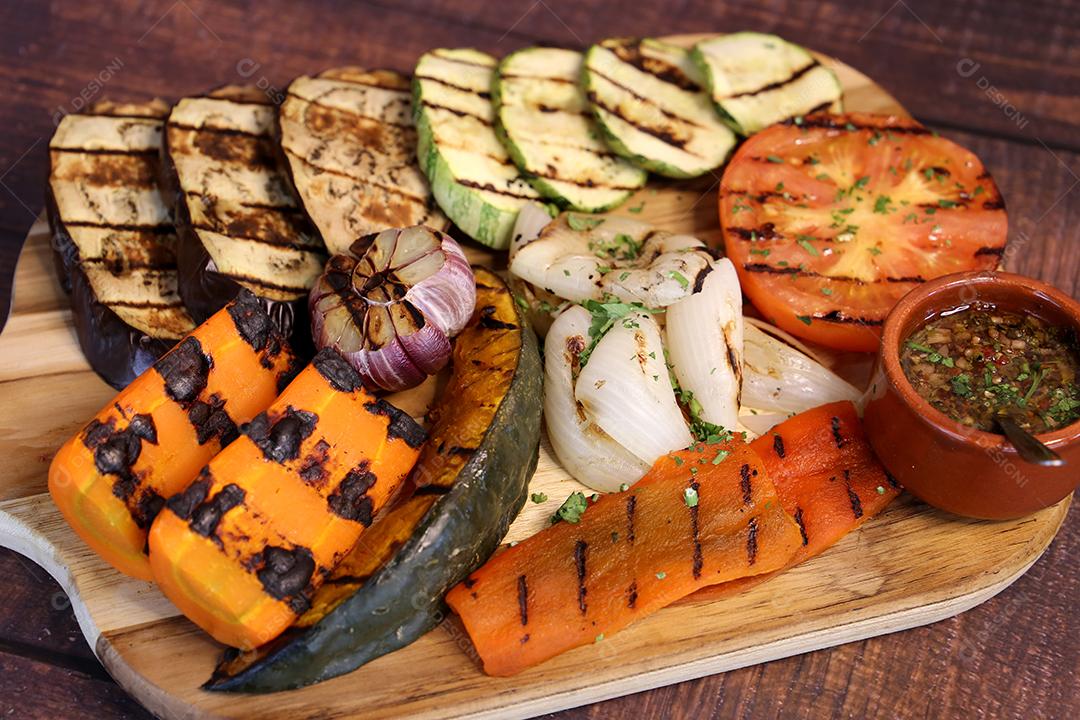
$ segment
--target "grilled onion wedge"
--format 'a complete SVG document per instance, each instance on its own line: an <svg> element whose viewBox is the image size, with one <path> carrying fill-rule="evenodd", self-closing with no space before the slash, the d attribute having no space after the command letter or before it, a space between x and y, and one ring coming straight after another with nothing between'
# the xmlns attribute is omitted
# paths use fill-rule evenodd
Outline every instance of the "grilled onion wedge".
<svg viewBox="0 0 1080 720"><path fill-rule="evenodd" d="M90 365L107 383L120 390L195 326L177 292L176 239L172 215L159 186L160 151L163 121L169 107L162 100L139 104L97 103L86 112L64 116L49 143L50 170L45 203L53 239L54 257L63 288L69 291L78 340Z"/></svg>
<svg viewBox="0 0 1080 720"><path fill-rule="evenodd" d="M750 135L772 124L821 111L840 112L842 108L842 88L834 72L824 66L805 49L774 35L749 32L740 32L703 41L694 46L691 55L706 76L711 96L719 112L735 131L743 135Z"/></svg>
<svg viewBox="0 0 1080 720"><path fill-rule="evenodd" d="M654 39L611 38L592 46L586 53L582 81L590 105L609 148L646 170L671 178L697 177L724 164L735 145L736 136L718 115L705 86L706 80L700 69L693 61L688 50Z"/></svg>
<svg viewBox="0 0 1080 720"><path fill-rule="evenodd" d="M296 189L309 217L314 221L331 254L345 254L357 238L389 228L422 225L443 230L449 222L435 204L426 179L416 163L416 131L413 125L409 78L392 71L345 67L328 70L315 77L302 76L292 81L279 111L282 148L285 152Z"/></svg>
<svg viewBox="0 0 1080 720"><path fill-rule="evenodd" d="M515 162L532 185L545 197L564 207L585 212L601 212L618 206L646 182L646 172L613 152L602 139L579 81L583 65L583 54L573 50L533 46L510 54L499 64L493 87L497 131Z"/></svg>
<svg viewBox="0 0 1080 720"><path fill-rule="evenodd" d="M243 286L267 303L273 321L286 337L304 338L307 326L306 295L323 268L327 256L323 242L296 199L286 164L279 147L275 105L256 87L226 86L204 96L183 98L173 108L165 124L165 170L173 191L179 244L180 296L197 323L206 319L233 298Z"/></svg>
<svg viewBox="0 0 1080 720"><path fill-rule="evenodd" d="M518 212L526 202L540 199L540 194L525 180L496 135L494 111L491 100L491 85L497 62L493 57L473 49L435 49L421 56L413 76L413 102L418 141L417 155L420 166L429 179L433 193L442 211L467 235L477 241L497 249L507 249Z"/></svg>

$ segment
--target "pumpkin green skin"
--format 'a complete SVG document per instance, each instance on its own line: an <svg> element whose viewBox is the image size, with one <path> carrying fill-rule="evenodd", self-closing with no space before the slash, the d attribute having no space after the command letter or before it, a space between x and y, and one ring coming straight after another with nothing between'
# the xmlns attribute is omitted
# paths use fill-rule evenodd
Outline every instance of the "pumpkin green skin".
<svg viewBox="0 0 1080 720"><path fill-rule="evenodd" d="M445 594L491 556L526 501L529 481L537 466L540 440L543 376L536 337L516 303L511 298L522 334L522 345L514 378L476 452L462 468L452 488L431 507L410 538L386 565L377 571L358 591L310 629L296 636L235 675L226 677L217 671L203 687L207 690L261 693L280 691L317 683L351 671L383 655L406 646L436 627L449 614L443 601Z"/></svg>

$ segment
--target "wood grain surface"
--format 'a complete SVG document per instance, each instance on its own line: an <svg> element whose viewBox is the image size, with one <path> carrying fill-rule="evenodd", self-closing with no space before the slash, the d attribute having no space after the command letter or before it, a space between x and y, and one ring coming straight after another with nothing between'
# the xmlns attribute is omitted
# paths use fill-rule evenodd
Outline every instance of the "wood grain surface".
<svg viewBox="0 0 1080 720"><path fill-rule="evenodd" d="M5 305L19 245L40 209L46 161L45 145L57 111L74 109L81 97L143 98L158 93L171 98L229 80L247 79L280 89L294 75L346 61L408 70L417 55L431 46L468 44L501 54L537 40L577 46L605 35L743 29L774 31L837 56L875 77L919 117L980 154L1008 200L1011 222L1009 268L1049 280L1075 296L1080 294L1080 219L1074 191L1080 166L1077 142L1080 44L1076 2L991 3L984 0L880 2L681 2L631 6L625 3L512 0L502 2L210 3L197 0L92 4L13 0L0 5L4 132L0 138L0 309ZM933 626L740 670L568 712L566 717L896 717L1068 717L1080 713L1076 676L1080 668L1080 621L1071 608L1080 586L1080 522L1074 513L1044 558L1009 590L971 612ZM0 712L20 717L147 717L106 681L85 647L79 648L69 610L56 598L59 588L26 562L4 553L0 649L0 676ZM4 433L20 425L5 418Z"/></svg>

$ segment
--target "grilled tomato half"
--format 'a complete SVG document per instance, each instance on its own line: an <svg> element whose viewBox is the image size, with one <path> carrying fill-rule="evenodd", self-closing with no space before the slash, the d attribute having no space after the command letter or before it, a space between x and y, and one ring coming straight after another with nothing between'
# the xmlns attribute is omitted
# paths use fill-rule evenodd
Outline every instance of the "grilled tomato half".
<svg viewBox="0 0 1080 720"><path fill-rule="evenodd" d="M953 272L994 268L999 264L1007 240L1007 219L1003 199L989 173L974 154L907 117L850 113L809 115L774 125L746 140L725 170L719 196L720 219L727 253L736 266L744 292L763 315L779 327L799 337L841 350L876 351L883 321L896 301L919 283Z"/></svg>

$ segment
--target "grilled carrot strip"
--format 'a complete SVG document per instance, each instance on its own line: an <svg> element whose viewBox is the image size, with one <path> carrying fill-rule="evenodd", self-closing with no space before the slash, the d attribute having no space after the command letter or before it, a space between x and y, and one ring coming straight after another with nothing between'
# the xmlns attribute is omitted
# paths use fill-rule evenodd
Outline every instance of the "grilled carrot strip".
<svg viewBox="0 0 1080 720"><path fill-rule="evenodd" d="M785 567L791 567L819 554L881 511L901 492L901 488L880 464L866 440L854 406L845 401L821 406L794 416L752 442L751 447L762 459L769 477L773 481L783 508L799 525L802 543ZM769 578L765 575L707 588L695 594L695 599L713 599L743 590Z"/></svg>
<svg viewBox="0 0 1080 720"><path fill-rule="evenodd" d="M168 496L184 489L197 475L202 465L237 436L237 424L246 422L266 408L294 374L296 362L292 352L272 327L269 317L255 297L244 291L236 300L207 320L125 388L92 421L57 452L50 467L48 484L52 498L71 527L112 566L128 575L148 580L152 577L146 553L147 530Z"/></svg>
<svg viewBox="0 0 1080 720"><path fill-rule="evenodd" d="M644 478L626 492L606 495L590 506L578 524L562 522L495 556L449 593L446 602L459 614L481 658L487 674L509 676L572 648L596 641L704 586L781 568L800 545L799 527L783 512L760 459L741 441L715 445L701 445L662 457Z"/></svg>
<svg viewBox="0 0 1080 720"><path fill-rule="evenodd" d="M241 428L242 437L212 459L189 489L169 499L150 531L150 565L161 589L185 615L219 641L248 650L274 638L308 609L313 593L347 553L415 464L425 433L407 414L365 392L358 375L335 350L322 350L266 411Z"/></svg>

